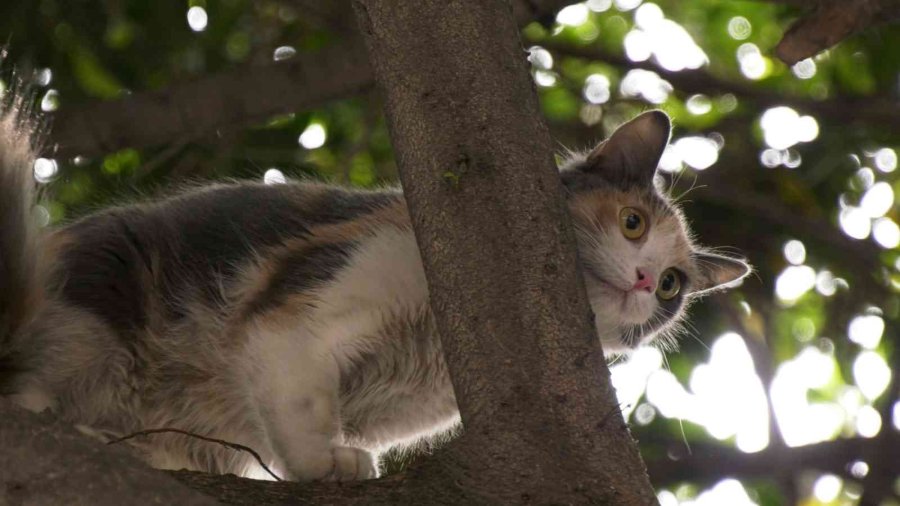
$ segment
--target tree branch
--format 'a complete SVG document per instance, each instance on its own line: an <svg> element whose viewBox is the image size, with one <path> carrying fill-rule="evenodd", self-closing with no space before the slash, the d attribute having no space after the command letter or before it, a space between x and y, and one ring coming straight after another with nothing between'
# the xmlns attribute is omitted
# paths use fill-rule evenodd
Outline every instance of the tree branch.
<svg viewBox="0 0 900 506"><path fill-rule="evenodd" d="M328 47L321 52L297 54L290 60L261 67L243 66L223 73L176 85L161 91L136 93L120 100L95 102L80 106L64 107L52 116L52 129L49 149L56 148L56 157L95 156L127 147L138 148L161 144L178 139L188 141L217 130L258 123L276 114L316 107L328 101L358 93L372 87L373 78L363 46L357 42Z"/></svg>
<svg viewBox="0 0 900 506"><path fill-rule="evenodd" d="M898 103L894 100L890 100L870 97L862 98L844 98L819 101L807 98L770 92L758 87L719 78L703 70L688 70L677 72L670 71L650 61L634 62L620 55L612 53L596 46L581 46L549 40L534 42L550 51L560 55L599 61L620 67L637 68L653 71L672 84L676 90L688 94L700 94L713 95L732 93L741 100L762 109L783 105L788 105L800 111L844 125L868 125L900 130L900 115L896 114Z"/></svg>
<svg viewBox="0 0 900 506"><path fill-rule="evenodd" d="M56 419L48 413L38 415L25 410L0 397L0 496L0 504L88 504L100 506L118 506L122 504L164 504L209 505L216 504L210 498L188 488L162 473L139 462L123 448L109 447L76 431L71 425Z"/></svg>
<svg viewBox="0 0 900 506"><path fill-rule="evenodd" d="M848 465L854 461L863 460L871 454L883 456L888 465L879 471L882 479L894 477L900 473L900 462L893 458L892 448L896 448L898 441L886 445L877 439L846 438L799 447L772 447L757 453L744 453L730 447L703 443L692 443L692 455L679 455L680 442L661 440L644 442L663 447L662 455L670 453L677 455L674 459L668 456L647 461L648 470L656 487L670 486L685 482L701 485L711 485L727 477L769 479L786 474L812 470L835 474L851 481L860 481L849 472ZM301 484L284 482L280 483L263 482L228 476L218 476L195 472L179 471L170 474L190 487L204 492L227 504L245 505L266 504L333 504L339 500L344 504L385 504L401 484L412 478L402 475L396 475L374 482L342 484L320 483Z"/></svg>
<svg viewBox="0 0 900 506"><path fill-rule="evenodd" d="M849 471L849 464L857 460L863 460L869 455L885 456L886 466L878 470L882 478L890 479L900 474L900 460L892 458L899 442L895 431L889 445L877 439L857 438L838 439L800 447L771 447L757 453L744 453L729 447L707 444L692 443L692 454L678 457L648 460L648 470L656 486L663 486L686 481L702 485L713 483L726 476L736 476L742 479L753 478L771 478L804 470L814 470L838 475L850 480L859 481ZM660 442L676 451L680 444Z"/></svg>
<svg viewBox="0 0 900 506"><path fill-rule="evenodd" d="M176 140L189 141L222 129L232 129L258 124L275 115L315 108L333 100L356 95L374 87L374 77L363 45L357 32L344 35L344 42L317 52L300 52L289 60L262 66L247 65L189 82L173 84L164 90L137 92L115 101L98 101L62 108L51 116L52 130L47 146L48 154L59 157L96 156L128 147L141 148L163 144ZM570 2L566 0L514 0L517 23L522 26L534 20L550 16ZM336 10L333 5L324 5L314 12L314 19L333 24ZM292 0L303 7L313 4L313 0ZM341 20L340 27L356 26ZM340 2L349 8L349 0ZM341 11L345 17L347 9Z"/></svg>
<svg viewBox="0 0 900 506"><path fill-rule="evenodd" d="M325 483L271 482L185 471L159 472L139 463L124 449L111 448L76 431L48 414L34 415L0 398L0 498L0 503L120 505L125 498L129 504L214 504L211 500L184 487L197 490L223 503L240 505L291 504L300 505L333 504L381 505L396 504L403 497L409 498L407 490L417 477L414 473L399 474L372 481L348 483ZM898 447L897 432L888 430L891 439L847 438L795 448L778 449L770 448L756 454L746 454L724 446L693 443L691 455L648 460L648 468L656 486L668 486L683 482L710 484L728 476L768 478L788 470L816 470L835 474L854 480L846 465L856 460L883 463L883 467L873 467L869 474L877 472L889 481L900 473L900 462L892 452ZM646 439L645 443L677 450L681 445L673 441ZM180 481L182 485L168 478L166 474Z"/></svg>
<svg viewBox="0 0 900 506"><path fill-rule="evenodd" d="M774 49L775 55L788 65L792 65L803 59L811 57L818 53L835 45L846 38L873 25L897 20L900 16L900 0L828 0L814 3L815 7L812 11L795 22L784 34L782 39Z"/></svg>

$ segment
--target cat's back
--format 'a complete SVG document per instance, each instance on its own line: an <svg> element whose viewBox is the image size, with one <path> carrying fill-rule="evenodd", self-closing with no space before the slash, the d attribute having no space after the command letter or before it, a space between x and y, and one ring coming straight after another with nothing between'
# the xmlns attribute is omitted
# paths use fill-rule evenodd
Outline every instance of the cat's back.
<svg viewBox="0 0 900 506"><path fill-rule="evenodd" d="M270 185L241 183L209 186L155 202L113 208L84 218L53 233L57 254L57 292L69 303L98 315L120 331L133 331L147 326L149 307L162 305L167 320L183 317L186 305L200 301L211 305L221 304L223 291L241 269L260 255L289 241L306 239L319 227L353 221L403 200L401 194L393 190L365 192L318 184L292 184Z"/></svg>

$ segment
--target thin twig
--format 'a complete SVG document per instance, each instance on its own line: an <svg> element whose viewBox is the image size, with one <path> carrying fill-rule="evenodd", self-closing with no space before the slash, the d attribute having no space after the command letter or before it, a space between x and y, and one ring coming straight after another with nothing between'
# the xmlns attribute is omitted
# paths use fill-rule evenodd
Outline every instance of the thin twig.
<svg viewBox="0 0 900 506"><path fill-rule="evenodd" d="M199 439L208 442L217 443L229 449L247 452L253 456L264 470L278 482L283 480L269 468L263 461L261 457L256 451L249 447L239 444L196 434L176 428L158 428L156 429L147 429L132 433L107 442L108 446L114 444L140 436L144 436L161 433L175 433Z"/></svg>

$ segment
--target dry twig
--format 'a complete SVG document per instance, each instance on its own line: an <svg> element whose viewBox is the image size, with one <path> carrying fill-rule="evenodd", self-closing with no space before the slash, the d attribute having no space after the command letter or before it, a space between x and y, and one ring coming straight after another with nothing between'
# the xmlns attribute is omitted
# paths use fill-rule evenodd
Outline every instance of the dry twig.
<svg viewBox="0 0 900 506"><path fill-rule="evenodd" d="M263 469L277 481L283 480L269 468L264 462L259 454L251 448L240 444L234 443L219 439L203 436L179 429L173 428L157 428L155 429L149 429L138 431L116 439L107 442L108 445L119 443L140 436L145 436L162 433L175 433L191 437L205 441L219 444L227 448L234 450L247 452L253 456Z"/></svg>

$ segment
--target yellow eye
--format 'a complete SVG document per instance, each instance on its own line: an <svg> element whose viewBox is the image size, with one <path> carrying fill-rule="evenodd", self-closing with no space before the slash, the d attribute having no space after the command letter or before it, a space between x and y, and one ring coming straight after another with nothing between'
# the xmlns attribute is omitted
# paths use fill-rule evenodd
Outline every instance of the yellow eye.
<svg viewBox="0 0 900 506"><path fill-rule="evenodd" d="M679 274L675 269L669 268L662 273L656 292L657 296L664 300L670 300L677 296L681 287L681 280Z"/></svg>
<svg viewBox="0 0 900 506"><path fill-rule="evenodd" d="M621 231L625 237L632 240L636 240L642 237L647 229L646 220L640 211L631 207L623 207L619 214L619 223Z"/></svg>

